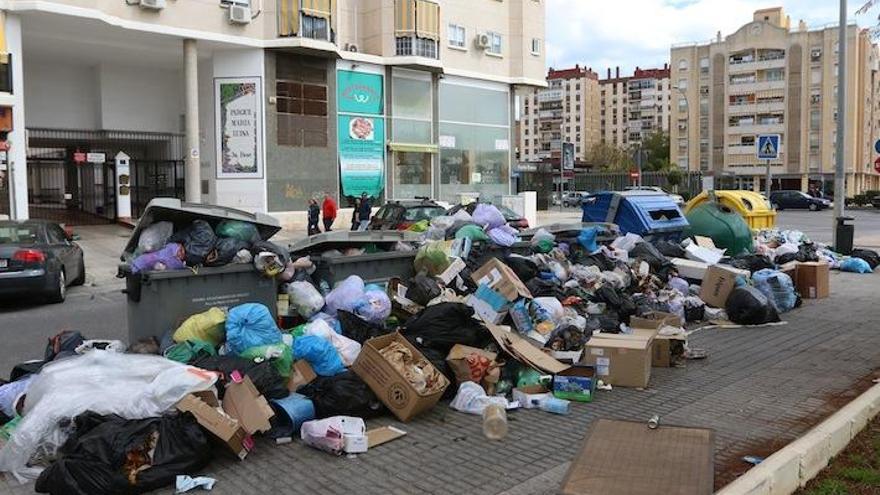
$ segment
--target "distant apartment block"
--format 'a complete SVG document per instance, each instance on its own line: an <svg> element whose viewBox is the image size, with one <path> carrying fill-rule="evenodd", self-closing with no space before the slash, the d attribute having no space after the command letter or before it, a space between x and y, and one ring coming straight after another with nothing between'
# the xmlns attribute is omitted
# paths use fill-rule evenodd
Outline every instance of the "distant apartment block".
<svg viewBox="0 0 880 495"><path fill-rule="evenodd" d="M600 80L600 107L601 138L602 142L626 148L637 146L649 135L655 132L669 132L671 90L669 66L665 64L663 68L649 69L636 68L632 76L621 77L619 67L615 69L613 78L611 69L607 69L607 78Z"/></svg>

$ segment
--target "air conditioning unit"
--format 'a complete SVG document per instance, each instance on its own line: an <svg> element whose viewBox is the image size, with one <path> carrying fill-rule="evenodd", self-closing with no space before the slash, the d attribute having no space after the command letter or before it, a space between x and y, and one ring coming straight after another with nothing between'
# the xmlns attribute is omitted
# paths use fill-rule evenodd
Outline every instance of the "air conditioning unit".
<svg viewBox="0 0 880 495"><path fill-rule="evenodd" d="M491 43L490 36L486 33L479 33L475 39L475 43L478 48L483 49L488 49Z"/></svg>
<svg viewBox="0 0 880 495"><path fill-rule="evenodd" d="M250 7L246 5L230 4L229 9L229 22L235 24L247 24L251 22L252 18Z"/></svg>
<svg viewBox="0 0 880 495"><path fill-rule="evenodd" d="M165 8L166 4L166 0L140 0L139 4L141 8L155 10L160 10Z"/></svg>
<svg viewBox="0 0 880 495"><path fill-rule="evenodd" d="M347 43L345 46L345 50L350 52L357 53L359 50L357 45L352 43Z"/></svg>

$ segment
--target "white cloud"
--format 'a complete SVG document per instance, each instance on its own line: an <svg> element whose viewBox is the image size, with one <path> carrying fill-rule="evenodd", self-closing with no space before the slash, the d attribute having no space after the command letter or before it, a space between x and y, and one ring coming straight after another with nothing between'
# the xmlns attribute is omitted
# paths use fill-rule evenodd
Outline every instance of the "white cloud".
<svg viewBox="0 0 880 495"><path fill-rule="evenodd" d="M604 77L606 68L620 66L622 73L630 73L636 67L656 67L668 62L670 46L674 43L712 39L719 30L725 37L750 21L755 10L779 5L779 0L615 0L546 0L547 65L559 68L579 64L590 67ZM838 3L827 0L788 0L785 8L794 26L801 18L812 26L836 22L838 18ZM859 19L862 24L869 25L880 10L878 6L869 14ZM861 6L860 0L856 0L850 7L852 13Z"/></svg>

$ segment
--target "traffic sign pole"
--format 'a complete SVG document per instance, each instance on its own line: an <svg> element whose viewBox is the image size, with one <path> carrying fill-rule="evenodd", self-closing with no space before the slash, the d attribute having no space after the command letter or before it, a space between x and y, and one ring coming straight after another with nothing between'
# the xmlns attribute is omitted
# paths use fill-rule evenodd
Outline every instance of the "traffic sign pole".
<svg viewBox="0 0 880 495"><path fill-rule="evenodd" d="M765 194L768 202L770 200L771 189L772 175L771 164L771 160L767 160L766 167L766 179Z"/></svg>

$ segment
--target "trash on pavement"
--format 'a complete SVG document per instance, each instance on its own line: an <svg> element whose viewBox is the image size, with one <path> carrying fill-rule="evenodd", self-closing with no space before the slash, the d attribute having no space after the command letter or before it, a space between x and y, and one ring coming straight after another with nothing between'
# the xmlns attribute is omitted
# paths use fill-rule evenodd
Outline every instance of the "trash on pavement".
<svg viewBox="0 0 880 495"><path fill-rule="evenodd" d="M375 428L367 431L366 434L368 441L368 448L371 449L405 436L407 433L401 429L391 426L382 426L384 427Z"/></svg>
<svg viewBox="0 0 880 495"><path fill-rule="evenodd" d="M731 322L743 325L759 325L767 323L779 322L780 320L777 310L771 301L762 292L755 288L750 286L742 286L734 289L728 298L726 305L726 312Z"/></svg>
<svg viewBox="0 0 880 495"><path fill-rule="evenodd" d="M592 402L595 393L597 382L596 368L592 366L578 365L571 366L567 369L553 375L552 382L552 392L553 396L559 399L581 402Z"/></svg>
<svg viewBox="0 0 880 495"><path fill-rule="evenodd" d="M335 416L329 418L304 422L300 431L301 438L305 444L323 451L337 455L344 453L359 453L367 451L367 442L364 421L360 418L344 416Z"/></svg>
<svg viewBox="0 0 880 495"><path fill-rule="evenodd" d="M724 308L730 294L736 286L738 277L742 277L747 280L751 274L745 270L740 270L729 266L719 265L713 265L708 267L702 281L699 296L705 303L713 307Z"/></svg>
<svg viewBox="0 0 880 495"><path fill-rule="evenodd" d="M640 388L647 388L650 379L652 358L651 345L654 339L636 335L629 336L623 335L616 338L601 337L593 337L587 344L582 363L595 367L596 375L607 383L617 386Z"/></svg>
<svg viewBox="0 0 880 495"><path fill-rule="evenodd" d="M823 262L804 262L796 264L795 275L795 280L797 291L804 299L820 299L829 297L830 293L830 264Z"/></svg>
<svg viewBox="0 0 880 495"><path fill-rule="evenodd" d="M211 491L216 483L216 479L202 476L194 477L186 475L177 475L175 482L175 493L178 494L185 493L200 488L207 491Z"/></svg>

